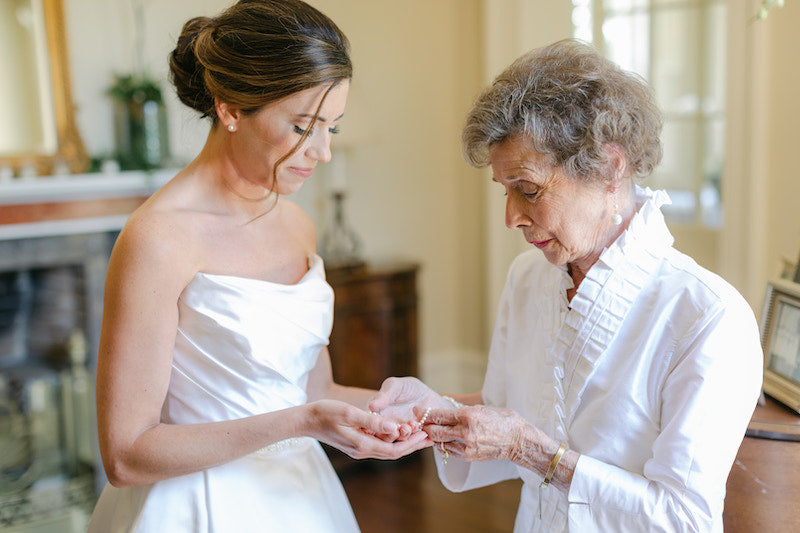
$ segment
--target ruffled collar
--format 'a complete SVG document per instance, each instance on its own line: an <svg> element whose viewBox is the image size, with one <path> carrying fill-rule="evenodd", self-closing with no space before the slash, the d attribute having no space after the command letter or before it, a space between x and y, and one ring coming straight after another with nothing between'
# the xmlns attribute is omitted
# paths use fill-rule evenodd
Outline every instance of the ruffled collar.
<svg viewBox="0 0 800 533"><path fill-rule="evenodd" d="M659 207L670 202L666 191L635 187L635 199L641 206L624 232L607 248L602 252L597 262L590 268L572 300L556 336L556 341L548 356L548 362L554 370L553 375L555 417L554 421L555 438L568 442L567 429L580 404L582 395L590 378L608 347L613 341L634 301L657 267L666 250L671 247L674 240L667 227ZM571 285L563 282L559 284L565 289ZM565 274L566 267L560 267Z"/></svg>
<svg viewBox="0 0 800 533"><path fill-rule="evenodd" d="M603 255L614 255L621 253L626 256L632 256L631 259L636 260L641 252L646 250L655 251L671 247L674 241L674 237L670 233L661 210L661 206L672 204L666 191L635 186L634 193L634 202L642 205L632 218L627 229L602 253L599 261L609 261Z"/></svg>

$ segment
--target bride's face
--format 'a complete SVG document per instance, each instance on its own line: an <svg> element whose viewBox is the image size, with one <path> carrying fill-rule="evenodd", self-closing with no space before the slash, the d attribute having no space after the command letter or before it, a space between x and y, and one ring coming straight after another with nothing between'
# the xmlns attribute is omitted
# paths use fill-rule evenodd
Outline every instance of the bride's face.
<svg viewBox="0 0 800 533"><path fill-rule="evenodd" d="M344 112L350 81L344 80L333 87L325 98L316 121L308 136L296 150L278 166L273 177L273 169L279 160L294 149L304 132L309 128L314 115L329 86L325 85L301 91L267 106L253 114L242 116L237 126L236 142L234 146L234 162L240 175L271 189L273 180L277 179L276 191L283 196L296 192L311 175L318 162L326 162L331 159L330 142L333 135L338 132L337 124Z"/></svg>

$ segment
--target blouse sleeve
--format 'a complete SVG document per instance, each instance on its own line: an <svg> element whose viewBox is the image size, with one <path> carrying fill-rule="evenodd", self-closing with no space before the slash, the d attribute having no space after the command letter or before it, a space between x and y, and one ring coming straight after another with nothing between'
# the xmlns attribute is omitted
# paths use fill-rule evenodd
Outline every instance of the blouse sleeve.
<svg viewBox="0 0 800 533"><path fill-rule="evenodd" d="M762 360L758 329L749 306L740 298L731 305L710 310L694 329L679 339L662 388L661 409L661 432L653 444L651 457L645 464L642 476L585 456L579 458L568 496L570 525L581 531L661 530L676 531L709 531L715 523L719 526L727 478L755 406L762 382Z"/></svg>

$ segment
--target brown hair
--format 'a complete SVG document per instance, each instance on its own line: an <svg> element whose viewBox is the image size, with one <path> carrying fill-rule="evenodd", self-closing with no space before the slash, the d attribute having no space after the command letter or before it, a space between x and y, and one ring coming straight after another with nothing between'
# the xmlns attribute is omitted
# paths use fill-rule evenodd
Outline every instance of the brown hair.
<svg viewBox="0 0 800 533"><path fill-rule="evenodd" d="M623 70L587 44L568 39L529 52L516 60L479 96L469 113L462 135L462 145L465 157L472 166L482 167L489 164L489 147L512 135L523 134L537 152L544 154L551 165L562 168L569 175L586 179L608 178L608 164L606 144L616 144L624 153L627 163L627 171L634 179L649 176L660 161L662 153L660 138L662 117L651 88L640 76Z"/></svg>
<svg viewBox="0 0 800 533"><path fill-rule="evenodd" d="M186 22L175 48L169 56L170 78L181 101L216 123L215 98L249 114L255 113L266 105L301 91L322 85L329 85L308 127L293 149L278 160L273 170L300 147L312 130L322 104L333 86L352 77L352 65L349 55L349 41L333 21L316 9L300 0L241 0L216 17L196 17Z"/></svg>

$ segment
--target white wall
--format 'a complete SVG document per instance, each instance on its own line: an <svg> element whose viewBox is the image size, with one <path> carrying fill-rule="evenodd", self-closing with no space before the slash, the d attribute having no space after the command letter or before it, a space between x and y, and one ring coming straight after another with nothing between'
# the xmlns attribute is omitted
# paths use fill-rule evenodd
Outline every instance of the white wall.
<svg viewBox="0 0 800 533"><path fill-rule="evenodd" d="M782 259L795 263L800 255L800 171L798 167L798 148L800 144L800 56L800 40L797 35L800 24L800 1L788 1L782 9L773 9L765 24L765 30L768 34L769 64L769 86L767 90L767 137L765 141L768 183L764 184L768 190L767 202L769 207L766 224L767 277L779 276Z"/></svg>

